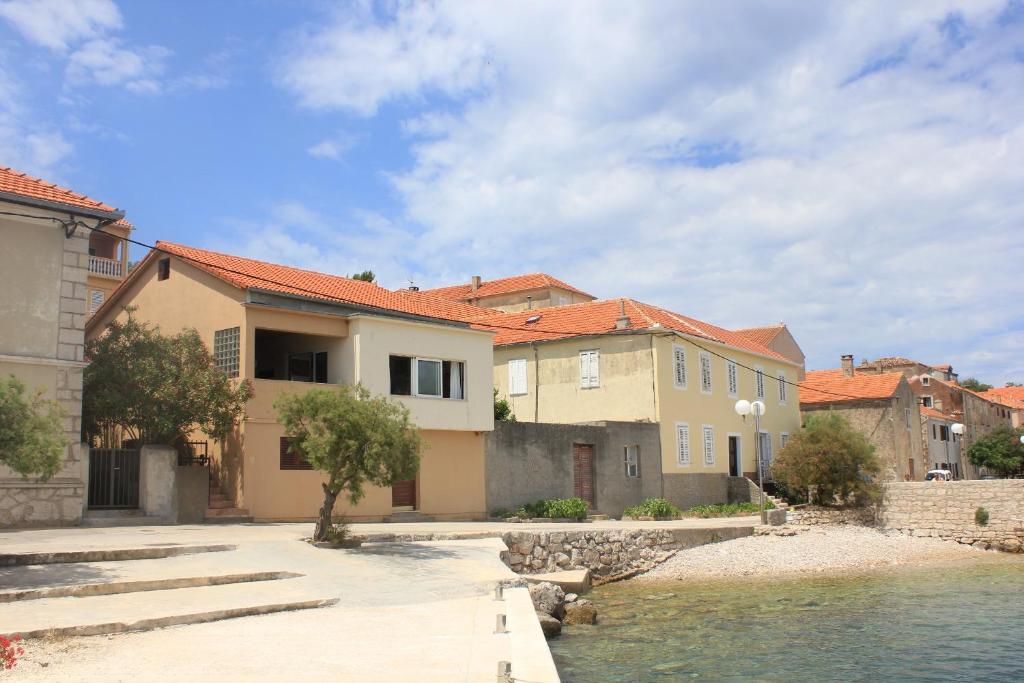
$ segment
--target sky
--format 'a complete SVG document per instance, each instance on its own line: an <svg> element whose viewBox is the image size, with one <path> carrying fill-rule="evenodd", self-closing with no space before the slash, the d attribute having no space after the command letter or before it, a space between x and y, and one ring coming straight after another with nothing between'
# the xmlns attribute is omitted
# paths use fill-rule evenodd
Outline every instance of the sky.
<svg viewBox="0 0 1024 683"><path fill-rule="evenodd" d="M167 240L344 275L371 268L385 287L436 286L542 270L603 298L627 296L730 328L787 322L813 368L838 367L839 355L912 357L1001 385L1024 377L1024 0L772 2L395 2L18 0L0 0L0 163L58 182L125 210L139 241Z"/></svg>

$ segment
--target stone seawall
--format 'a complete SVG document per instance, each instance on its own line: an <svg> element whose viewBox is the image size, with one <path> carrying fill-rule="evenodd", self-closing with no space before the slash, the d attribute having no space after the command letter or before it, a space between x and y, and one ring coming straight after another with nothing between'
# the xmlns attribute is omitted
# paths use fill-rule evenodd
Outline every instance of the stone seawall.
<svg viewBox="0 0 1024 683"><path fill-rule="evenodd" d="M876 522L875 512L873 508L858 509L854 508L827 508L808 505L789 509L787 513L786 523L791 525L806 526L825 524L841 525L850 524L864 526L873 526Z"/></svg>
<svg viewBox="0 0 1024 683"><path fill-rule="evenodd" d="M753 527L727 527L712 529L660 529L654 528L618 530L597 529L593 530L539 532L535 531L507 532L502 537L509 551L505 560L512 570L521 574L545 573L588 568L598 584L651 569L670 557L678 550L751 535Z"/></svg>
<svg viewBox="0 0 1024 683"><path fill-rule="evenodd" d="M925 482L893 483L885 485L885 496L879 522L884 528L896 530L909 535L942 538L976 546L1012 552L1021 552L1024 545L1024 480L986 480L981 481ZM989 513L988 523L980 526L975 521L975 513L980 506Z"/></svg>

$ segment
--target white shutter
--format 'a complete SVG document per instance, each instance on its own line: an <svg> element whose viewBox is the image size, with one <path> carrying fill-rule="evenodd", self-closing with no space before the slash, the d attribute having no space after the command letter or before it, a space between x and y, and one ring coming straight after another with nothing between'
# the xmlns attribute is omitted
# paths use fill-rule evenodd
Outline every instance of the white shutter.
<svg viewBox="0 0 1024 683"><path fill-rule="evenodd" d="M595 350L590 352L591 356L590 363L590 387L600 387L599 371L600 361L599 351Z"/></svg>
<svg viewBox="0 0 1024 683"><path fill-rule="evenodd" d="M690 466L689 428L687 423L677 423L677 461L680 466Z"/></svg>
<svg viewBox="0 0 1024 683"><path fill-rule="evenodd" d="M712 393L712 388L711 363L711 358L709 354L705 352L700 352L701 391L705 393Z"/></svg>
<svg viewBox="0 0 1024 683"><path fill-rule="evenodd" d="M728 389L729 395L734 397L738 395L737 366L735 361L729 360L727 363L727 371Z"/></svg>
<svg viewBox="0 0 1024 683"><path fill-rule="evenodd" d="M778 374L778 380L779 404L785 404L787 399L787 389L785 372L781 371Z"/></svg>
<svg viewBox="0 0 1024 683"><path fill-rule="evenodd" d="M90 297L90 314L95 312L102 306L104 299L104 292L100 290L92 290Z"/></svg>
<svg viewBox="0 0 1024 683"><path fill-rule="evenodd" d="M764 378L764 372L762 367L756 365L756 394L758 399L765 399Z"/></svg>
<svg viewBox="0 0 1024 683"><path fill-rule="evenodd" d="M677 388L685 389L687 385L686 364L685 350L682 346L674 345L673 350L674 376L674 386Z"/></svg>
<svg viewBox="0 0 1024 683"><path fill-rule="evenodd" d="M599 352L595 350L580 352L580 386L583 388L593 388L599 386Z"/></svg>
<svg viewBox="0 0 1024 683"><path fill-rule="evenodd" d="M580 387L585 388L589 387L590 375L590 359L589 352L583 352L579 353L580 365Z"/></svg>
<svg viewBox="0 0 1024 683"><path fill-rule="evenodd" d="M713 426L709 425L703 425L704 462L705 466L712 466L715 464L714 443L714 433Z"/></svg>
<svg viewBox="0 0 1024 683"><path fill-rule="evenodd" d="M509 375L508 386L510 395L523 395L527 393L527 364L526 359L511 359L508 364L508 371Z"/></svg>

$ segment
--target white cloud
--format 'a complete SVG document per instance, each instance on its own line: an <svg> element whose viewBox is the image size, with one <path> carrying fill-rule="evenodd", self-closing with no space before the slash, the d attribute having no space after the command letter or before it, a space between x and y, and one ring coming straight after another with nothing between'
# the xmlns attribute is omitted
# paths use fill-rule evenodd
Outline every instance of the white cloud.
<svg viewBox="0 0 1024 683"><path fill-rule="evenodd" d="M119 10L112 0L6 0L0 3L0 17L9 21L27 39L34 43L55 50L66 50L71 43L122 28L122 20Z"/></svg>
<svg viewBox="0 0 1024 683"><path fill-rule="evenodd" d="M169 53L167 49L157 46L131 50L122 48L118 39L108 38L88 41L70 55L66 71L66 81L70 86L80 87L94 84L101 86L122 86L132 92L149 93L159 92L161 88L158 78L164 69L164 63Z"/></svg>
<svg viewBox="0 0 1024 683"><path fill-rule="evenodd" d="M314 157L328 159L335 161L340 161L355 146L356 142L355 137L345 134L341 134L335 137L323 140L309 147L306 151Z"/></svg>
<svg viewBox="0 0 1024 683"><path fill-rule="evenodd" d="M0 163L30 173L56 179L57 165L72 154L74 148L59 131L49 126L37 117L31 115L22 104L24 98L22 86L5 67L3 57L0 53Z"/></svg>
<svg viewBox="0 0 1024 683"><path fill-rule="evenodd" d="M408 223L405 248L417 254L424 284L545 269L603 297L628 294L727 326L787 321L815 366L836 365L840 353L913 356L929 362L951 362L962 371L1002 382L1020 363L1007 361L1024 324L1019 298L1019 265L1024 258L1024 95L1024 61L1017 52L1022 20L1000 1L909 3L518 3L507 7L445 3L395 6L394 16L339 20L310 31L281 67L280 83L308 107L369 115L385 102L405 102L418 110L404 127L413 145L414 165L391 175ZM452 99L436 108L425 98L436 91ZM982 352L995 337L1005 341L990 356Z"/></svg>

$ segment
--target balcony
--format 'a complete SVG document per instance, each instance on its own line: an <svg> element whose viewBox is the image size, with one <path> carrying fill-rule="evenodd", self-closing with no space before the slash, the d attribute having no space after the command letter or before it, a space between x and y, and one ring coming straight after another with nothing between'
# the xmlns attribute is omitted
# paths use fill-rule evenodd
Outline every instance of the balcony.
<svg viewBox="0 0 1024 683"><path fill-rule="evenodd" d="M119 279L123 277L123 266L121 261L113 259L90 255L89 259L88 268L88 272L101 276Z"/></svg>

